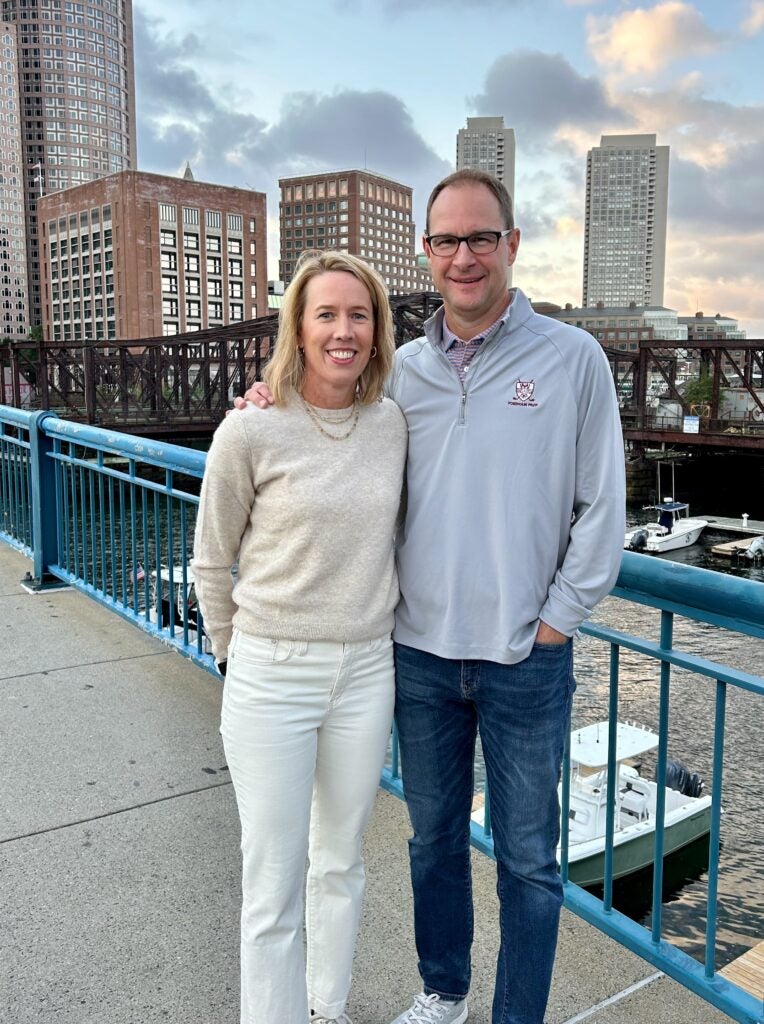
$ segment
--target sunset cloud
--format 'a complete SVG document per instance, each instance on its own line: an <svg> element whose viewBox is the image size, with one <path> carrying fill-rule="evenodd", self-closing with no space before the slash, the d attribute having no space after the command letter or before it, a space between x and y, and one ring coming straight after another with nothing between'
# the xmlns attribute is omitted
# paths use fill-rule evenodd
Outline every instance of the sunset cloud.
<svg viewBox="0 0 764 1024"><path fill-rule="evenodd" d="M748 14L741 24L741 31L746 36L754 36L764 29L764 0L751 0Z"/></svg>
<svg viewBox="0 0 764 1024"><path fill-rule="evenodd" d="M708 27L699 11L681 0L669 0L649 9L637 8L615 16L589 16L586 22L589 51L597 63L623 76L631 76L655 73L679 59L713 52L723 44L725 38Z"/></svg>

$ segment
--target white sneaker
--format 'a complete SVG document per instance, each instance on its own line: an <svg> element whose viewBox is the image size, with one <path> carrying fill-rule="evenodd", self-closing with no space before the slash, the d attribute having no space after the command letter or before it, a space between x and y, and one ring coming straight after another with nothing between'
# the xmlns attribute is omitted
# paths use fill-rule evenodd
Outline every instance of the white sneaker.
<svg viewBox="0 0 764 1024"><path fill-rule="evenodd" d="M456 1002L443 1000L436 994L427 995L421 993L415 997L413 1005L406 1011L395 1019L391 1024L464 1024L468 1017L468 1010L466 998Z"/></svg>
<svg viewBox="0 0 764 1024"><path fill-rule="evenodd" d="M326 1018L322 1016L311 1015L309 1024L352 1024L351 1020L347 1014L343 1012L338 1018Z"/></svg>

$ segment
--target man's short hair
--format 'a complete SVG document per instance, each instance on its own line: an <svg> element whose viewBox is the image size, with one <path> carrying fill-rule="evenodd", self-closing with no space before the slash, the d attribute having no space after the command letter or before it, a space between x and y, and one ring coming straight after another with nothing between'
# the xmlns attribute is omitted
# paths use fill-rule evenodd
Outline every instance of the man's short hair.
<svg viewBox="0 0 764 1024"><path fill-rule="evenodd" d="M438 183L433 189L428 200L426 215L426 234L430 232L430 216L432 205L443 190L450 186L477 184L483 185L493 193L499 204L506 228L514 229L513 204L512 199L504 184L491 174L477 169L463 169L450 174Z"/></svg>

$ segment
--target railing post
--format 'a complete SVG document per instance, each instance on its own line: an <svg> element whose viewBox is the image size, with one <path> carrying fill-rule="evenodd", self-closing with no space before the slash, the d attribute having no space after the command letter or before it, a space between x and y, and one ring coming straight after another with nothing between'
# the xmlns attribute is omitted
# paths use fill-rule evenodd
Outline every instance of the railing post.
<svg viewBox="0 0 764 1024"><path fill-rule="evenodd" d="M62 586L62 582L48 571L48 566L58 564L58 514L56 504L55 464L48 454L53 450L53 442L43 431L43 421L54 416L49 411L40 411L32 415L29 429L31 474L33 573L27 573L22 582L26 588L36 591Z"/></svg>

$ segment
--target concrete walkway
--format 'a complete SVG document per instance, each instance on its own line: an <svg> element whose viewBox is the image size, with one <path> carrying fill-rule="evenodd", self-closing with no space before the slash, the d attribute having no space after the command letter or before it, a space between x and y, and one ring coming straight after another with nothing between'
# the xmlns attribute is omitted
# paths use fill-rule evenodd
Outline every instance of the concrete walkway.
<svg viewBox="0 0 764 1024"><path fill-rule="evenodd" d="M9 1024L155 1024L236 1024L238 1017L238 820L218 730L220 682L85 596L71 590L29 595L17 584L30 563L0 541L0 880L0 1020ZM655 976L653 968L565 911L548 1018L549 1024L652 1024L707 1024L730 1020L662 975L630 993L629 988ZM406 854L407 822L404 804L382 791L367 839L369 885L349 1011L356 1024L386 1024L404 1008L419 988L411 932L411 905ZM473 854L477 914L470 1024L488 1024L497 940L494 866L484 855Z"/></svg>

